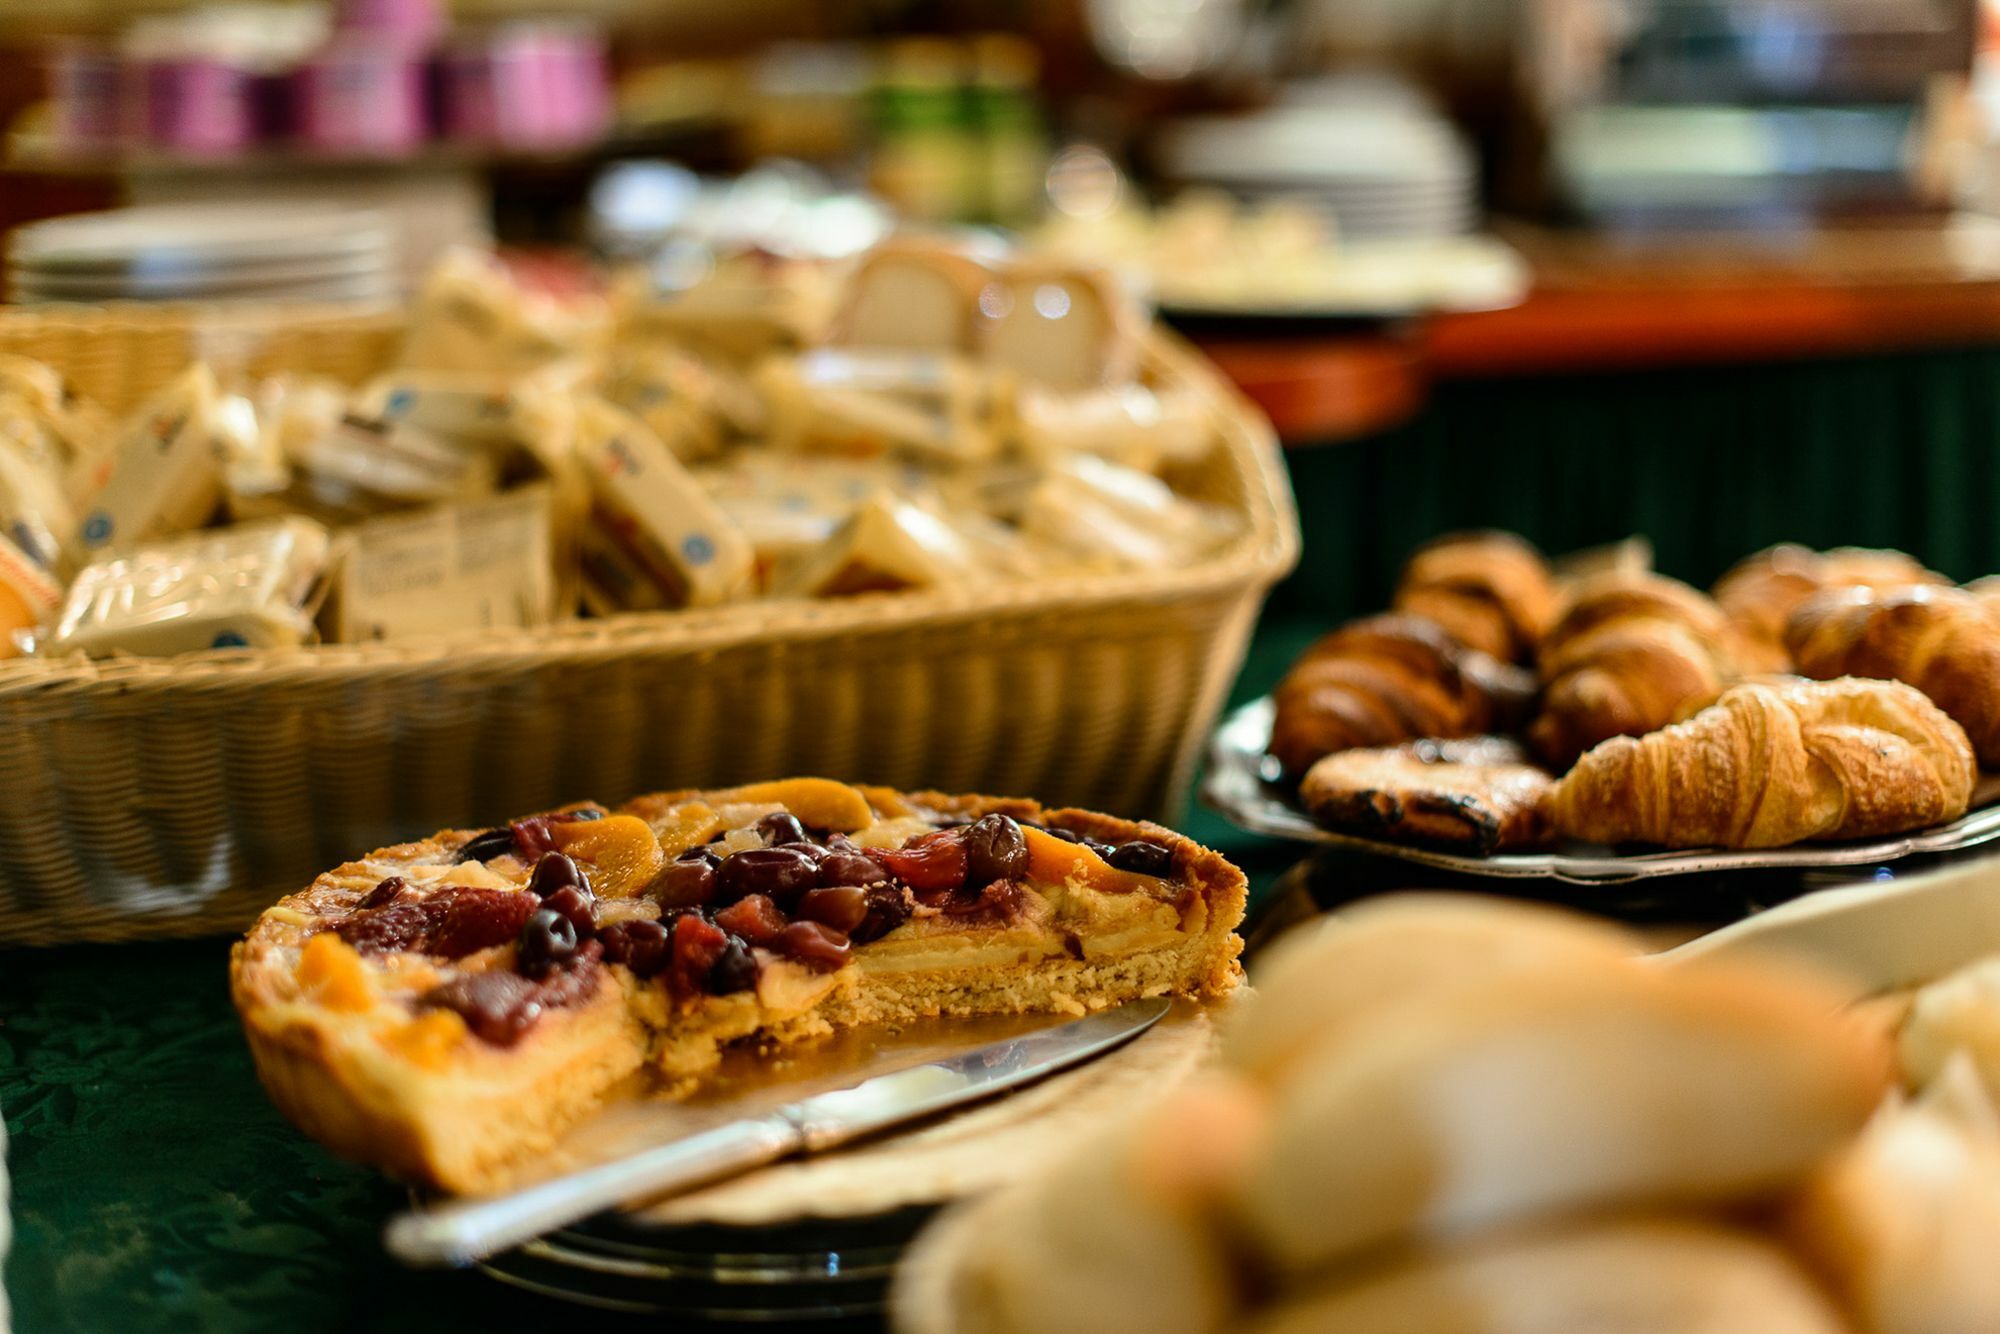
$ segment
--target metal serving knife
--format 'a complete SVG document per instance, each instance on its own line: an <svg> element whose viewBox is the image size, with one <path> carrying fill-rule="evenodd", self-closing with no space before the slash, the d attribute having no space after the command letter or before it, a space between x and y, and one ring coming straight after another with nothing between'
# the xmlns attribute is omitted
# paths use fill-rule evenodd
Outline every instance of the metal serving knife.
<svg viewBox="0 0 2000 1334"><path fill-rule="evenodd" d="M817 1153L883 1129L1001 1093L1090 1059L1140 1035L1170 1010L1170 1001L1152 998L893 1072L783 1106L766 1115L735 1121L499 1196L461 1200L400 1214L387 1225L384 1242L391 1253L411 1265L467 1264L628 1201L685 1191L797 1154Z"/></svg>

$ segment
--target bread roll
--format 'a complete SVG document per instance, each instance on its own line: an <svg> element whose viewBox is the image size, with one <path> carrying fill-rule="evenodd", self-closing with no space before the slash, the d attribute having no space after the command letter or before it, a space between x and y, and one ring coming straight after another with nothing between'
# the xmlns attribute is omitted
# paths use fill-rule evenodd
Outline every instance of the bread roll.
<svg viewBox="0 0 2000 1334"><path fill-rule="evenodd" d="M1239 1172L1238 1159L1259 1141L1264 1113L1261 1095L1245 1083L1221 1076L1186 1086L1127 1126L1112 1126L1060 1162L1050 1163L1029 1180L950 1217L934 1250L919 1244L898 1281L920 1290L898 1306L949 1310L954 1334L1207 1334L1221 1326L1237 1307L1234 1274L1209 1221L1221 1182Z"/></svg>
<svg viewBox="0 0 2000 1334"><path fill-rule="evenodd" d="M1445 1236L1591 1209L1737 1200L1783 1188L1863 1123L1888 1084L1887 1040L1838 1014L1839 993L1785 973L1741 973L1712 965L1663 971L1632 963L1496 978L1374 1016L1364 1041L1325 1044L1294 1071L1233 1202L1240 1224L1281 1272L1299 1274L1372 1245L1414 1236Z"/></svg>
<svg viewBox="0 0 2000 1334"><path fill-rule="evenodd" d="M1267 1084L1278 1082L1303 1058L1330 1046L1366 1040L1381 1017L1412 1001L1423 1003L1500 979L1519 980L1566 973L1595 964L1617 964L1639 953L1637 942L1621 930L1592 919L1546 907L1475 895L1411 894L1373 900L1302 926L1281 939L1253 966L1253 992L1234 1007L1225 1027L1224 1060Z"/></svg>
<svg viewBox="0 0 2000 1334"><path fill-rule="evenodd" d="M1442 1256L1418 1259L1374 1276L1281 1306L1272 1315L1249 1326L1250 1334L1842 1334L1846 1327L1826 1298L1781 1250L1743 1232L1691 1221L1633 1220L1601 1223L1567 1231L1497 1239Z"/></svg>
<svg viewBox="0 0 2000 1334"><path fill-rule="evenodd" d="M1917 1103L1884 1109L1856 1142L1839 1152L1815 1175L1788 1212L1787 1227L1797 1246L1868 1334L1991 1334L2000 1323L2000 1126L1974 1072L1961 1058Z"/></svg>
<svg viewBox="0 0 2000 1334"><path fill-rule="evenodd" d="M1955 1054L1964 1053L1994 1099L2000 1100L2000 954L1971 965L1918 991L1898 1038L1902 1068L1911 1083L1920 1087L1938 1078Z"/></svg>

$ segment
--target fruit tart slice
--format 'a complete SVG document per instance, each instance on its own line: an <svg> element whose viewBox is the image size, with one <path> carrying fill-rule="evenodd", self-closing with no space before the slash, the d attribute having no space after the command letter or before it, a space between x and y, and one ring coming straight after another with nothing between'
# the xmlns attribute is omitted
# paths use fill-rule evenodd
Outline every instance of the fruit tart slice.
<svg viewBox="0 0 2000 1334"><path fill-rule="evenodd" d="M1246 880L1221 857L1164 828L1076 810L1045 810L1033 801L918 793L801 778L726 790L644 796L615 813L593 804L381 850L335 869L267 911L232 954L232 989L262 1081L287 1116L338 1152L452 1191L487 1189L604 1099L614 1083L647 1066L671 1089L690 1087L734 1041L787 1042L853 1026L931 1016L1085 1011L1151 995L1217 996L1236 986Z"/></svg>

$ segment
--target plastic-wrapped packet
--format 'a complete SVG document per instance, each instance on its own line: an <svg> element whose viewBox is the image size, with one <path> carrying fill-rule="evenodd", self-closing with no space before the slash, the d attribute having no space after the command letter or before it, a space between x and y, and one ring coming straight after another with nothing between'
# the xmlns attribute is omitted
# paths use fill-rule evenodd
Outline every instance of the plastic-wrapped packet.
<svg viewBox="0 0 2000 1334"><path fill-rule="evenodd" d="M102 484L105 459L114 444L117 424L100 406L82 399L54 368L25 357L0 354L0 442L18 447L56 475L73 503Z"/></svg>
<svg viewBox="0 0 2000 1334"><path fill-rule="evenodd" d="M829 266L811 261L781 261L765 255L742 255L724 257L705 279L681 291L664 295L653 290L649 277L636 273L621 282L615 296L618 344L664 340L727 363L745 366L777 352L789 351L821 341L831 318L835 295L835 275Z"/></svg>
<svg viewBox="0 0 2000 1334"><path fill-rule="evenodd" d="M202 525L214 512L221 495L225 460L215 416L219 397L214 376L206 365L197 363L156 393L122 428L109 460L108 475L86 503L72 557L79 565L112 547L124 548Z"/></svg>
<svg viewBox="0 0 2000 1334"><path fill-rule="evenodd" d="M1106 571L1170 568L1178 563L1178 553L1171 539L1129 516L1074 480L1051 476L1035 488L1020 522L1024 538L1079 569Z"/></svg>
<svg viewBox="0 0 2000 1334"><path fill-rule="evenodd" d="M1240 533L1242 522L1229 510L1184 498L1155 476L1126 468L1092 455L1080 455L1062 461L1050 471L1054 478L1069 480L1125 519L1159 537L1173 550L1175 563L1185 564L1207 555Z"/></svg>
<svg viewBox="0 0 2000 1334"><path fill-rule="evenodd" d="M335 429L346 408L347 389L334 381L310 377L275 376L257 382L247 397L254 419L254 437L246 441L236 438L227 449L224 480L228 514L235 523L282 516L305 504L294 492L295 479L291 460L297 449Z"/></svg>
<svg viewBox="0 0 2000 1334"><path fill-rule="evenodd" d="M36 652L51 656L80 651L94 656L118 653L159 656L213 648L290 646L306 642L314 636L313 606L328 566L331 542L325 529L307 519L291 517L143 544L83 568L72 583L56 622Z"/></svg>
<svg viewBox="0 0 2000 1334"><path fill-rule="evenodd" d="M602 393L610 401L641 419L685 462L708 460L720 454L731 438L759 434L766 430L767 416L763 398L736 372L712 365L687 351L657 342L627 347L615 352L603 376Z"/></svg>
<svg viewBox="0 0 2000 1334"><path fill-rule="evenodd" d="M23 650L23 639L54 614L62 601L63 591L42 566L5 537L0 535L0 658L18 656Z"/></svg>
<svg viewBox="0 0 2000 1334"><path fill-rule="evenodd" d="M75 542L78 520L59 478L42 458L15 450L0 441L0 529L16 549L50 573L62 573L68 570L68 554Z"/></svg>
<svg viewBox="0 0 2000 1334"><path fill-rule="evenodd" d="M775 571L770 592L773 598L833 597L912 588L964 588L990 583L996 576L973 542L934 509L884 493L865 502L828 542Z"/></svg>
<svg viewBox="0 0 2000 1334"><path fill-rule="evenodd" d="M985 462L997 455L1001 441L994 427L1002 397L993 379L955 358L925 353L861 353L826 349L794 359L776 359L761 367L756 379L769 407L769 442L777 448L861 457L898 452L951 465Z"/></svg>
<svg viewBox="0 0 2000 1334"><path fill-rule="evenodd" d="M541 626L559 615L553 496L545 484L497 496L371 519L342 534L341 555L322 622L339 643L399 639L481 628Z"/></svg>
<svg viewBox="0 0 2000 1334"><path fill-rule="evenodd" d="M457 443L506 446L519 435L511 378L480 372L399 370L377 377L355 393L350 409L358 416L411 427L433 436Z"/></svg>
<svg viewBox="0 0 2000 1334"><path fill-rule="evenodd" d="M406 369L506 376L519 375L562 359L583 355L601 346L609 331L606 313L598 302L566 303L523 291L496 258L466 250L449 251L429 273L414 302L399 361Z"/></svg>
<svg viewBox="0 0 2000 1334"><path fill-rule="evenodd" d="M291 455L295 481L289 497L302 509L337 524L413 506L474 498L494 492L499 480L496 460L484 450L455 446L419 430L399 424L349 415L341 418L329 431L297 443Z"/></svg>
<svg viewBox="0 0 2000 1334"><path fill-rule="evenodd" d="M633 416L601 400L585 398L577 406L576 453L591 488L594 520L581 533L584 597L595 612L715 605L746 595L753 583L754 553L749 543L667 447Z"/></svg>
<svg viewBox="0 0 2000 1334"><path fill-rule="evenodd" d="M1198 462L1212 452L1216 437L1209 408L1192 388L1158 390L1136 383L1079 393L1060 393L1024 387L1017 401L1014 428L1024 453L1046 462L1077 453L1095 454L1136 470L1155 473L1172 466Z"/></svg>

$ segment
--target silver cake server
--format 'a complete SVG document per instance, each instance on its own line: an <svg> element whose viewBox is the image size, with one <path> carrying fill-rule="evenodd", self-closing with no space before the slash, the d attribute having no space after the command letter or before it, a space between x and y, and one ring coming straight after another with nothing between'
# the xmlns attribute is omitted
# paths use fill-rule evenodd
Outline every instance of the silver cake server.
<svg viewBox="0 0 2000 1334"><path fill-rule="evenodd" d="M1170 1011L1170 1001L1151 998L912 1066L782 1106L767 1114L731 1122L498 1196L457 1200L400 1214L387 1225L384 1242L391 1253L411 1265L467 1264L620 1204L691 1189L797 1154L817 1153L887 1128L998 1094L1090 1059L1138 1036Z"/></svg>

